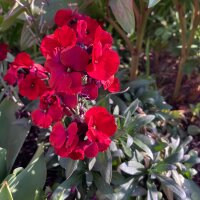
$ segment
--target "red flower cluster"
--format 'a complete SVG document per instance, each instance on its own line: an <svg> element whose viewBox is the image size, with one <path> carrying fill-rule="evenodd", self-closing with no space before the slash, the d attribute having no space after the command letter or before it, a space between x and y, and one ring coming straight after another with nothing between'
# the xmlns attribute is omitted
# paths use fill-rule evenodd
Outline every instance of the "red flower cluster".
<svg viewBox="0 0 200 200"><path fill-rule="evenodd" d="M4 79L9 84L18 84L20 94L30 100L40 98L39 107L31 113L33 123L42 128L48 128L51 124L53 127L50 136L50 142L55 149L56 153L62 157L69 157L73 159L84 159L84 157L95 157L98 152L105 151L111 142L110 137L116 132L116 126L114 118L105 108L99 107L94 107L85 112L80 102L83 102L83 98L90 100L95 100L98 96L98 90L101 86L106 90L112 92L116 92L120 90L119 80L114 76L117 71L120 62L118 54L112 49L112 38L110 34L102 29L96 21L87 16L84 16L70 10L58 10L55 16L55 22L58 26L53 34L45 36L41 44L40 49L46 60L44 67L34 62L27 53L21 53L17 55L13 63L11 63L6 75L5 74ZM66 117L71 117L71 122L67 128L63 122Z"/></svg>

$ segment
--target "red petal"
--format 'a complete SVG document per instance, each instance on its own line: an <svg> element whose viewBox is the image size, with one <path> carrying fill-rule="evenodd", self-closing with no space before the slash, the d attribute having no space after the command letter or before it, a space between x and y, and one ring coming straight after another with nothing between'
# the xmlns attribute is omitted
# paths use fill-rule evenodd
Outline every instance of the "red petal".
<svg viewBox="0 0 200 200"><path fill-rule="evenodd" d="M65 129L62 123L61 122L57 122L53 127L52 131L50 135L49 140L51 144L54 148L58 148L58 149L62 147L63 146L65 142L67 137L66 134Z"/></svg>
<svg viewBox="0 0 200 200"><path fill-rule="evenodd" d="M71 14L73 13L72 10L68 9L61 9L57 11L54 18L55 22L57 26L62 26L67 24L73 15Z"/></svg>
<svg viewBox="0 0 200 200"><path fill-rule="evenodd" d="M59 47L60 45L56 39L54 39L54 34L50 34L52 35L48 35L44 37L42 41L40 46L40 50L44 57L47 57L47 55L51 55L56 47Z"/></svg>
<svg viewBox="0 0 200 200"><path fill-rule="evenodd" d="M75 31L71 28L66 25L65 25L61 27L56 29L54 33L54 38L60 43L62 47L74 46L75 45L77 40Z"/></svg>
<svg viewBox="0 0 200 200"><path fill-rule="evenodd" d="M86 147L85 152L86 157L91 158L96 157L98 153L98 147L96 143L92 143Z"/></svg>
<svg viewBox="0 0 200 200"><path fill-rule="evenodd" d="M120 83L118 78L115 78L113 82L110 86L109 88L108 86L108 91L111 92L119 92L120 90Z"/></svg>
<svg viewBox="0 0 200 200"><path fill-rule="evenodd" d="M86 67L88 64L89 60L89 56L87 52L85 50L78 46L75 46L71 48L67 48L62 51L60 57L62 64L76 71L84 71Z"/></svg>
<svg viewBox="0 0 200 200"><path fill-rule="evenodd" d="M42 111L38 109L36 110L35 110L31 113L31 117L34 124L39 127L43 128L47 128L51 125L52 121L52 117L46 113L45 113Z"/></svg>

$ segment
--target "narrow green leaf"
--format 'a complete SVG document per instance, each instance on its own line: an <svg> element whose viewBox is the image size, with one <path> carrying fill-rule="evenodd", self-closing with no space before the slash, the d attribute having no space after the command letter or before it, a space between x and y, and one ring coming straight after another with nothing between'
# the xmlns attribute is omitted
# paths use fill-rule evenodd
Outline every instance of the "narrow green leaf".
<svg viewBox="0 0 200 200"><path fill-rule="evenodd" d="M107 152L102 152L98 154L95 165L99 170L102 176L107 183L110 183L112 178L112 157L110 151L110 150L105 151Z"/></svg>
<svg viewBox="0 0 200 200"><path fill-rule="evenodd" d="M162 162L169 164L174 164L182 160L184 156L184 150L182 147L181 149L176 152L175 152L171 155L164 159Z"/></svg>
<svg viewBox="0 0 200 200"><path fill-rule="evenodd" d="M137 146L145 152L146 152L149 157L153 160L153 154L150 148L145 144L141 141L136 138L135 137L133 142L135 143L136 147Z"/></svg>
<svg viewBox="0 0 200 200"><path fill-rule="evenodd" d="M78 162L78 160L74 160L69 158L61 158L59 162L61 163L62 160L62 164L61 165L65 170L66 179L68 179L73 173L77 168L79 160Z"/></svg>
<svg viewBox="0 0 200 200"><path fill-rule="evenodd" d="M13 200L13 199L9 186L7 182L3 182L2 186L0 190L0 200Z"/></svg>
<svg viewBox="0 0 200 200"><path fill-rule="evenodd" d="M6 176L7 175L7 171L6 158L6 154L7 154L6 150L0 147L0 184Z"/></svg>
<svg viewBox="0 0 200 200"><path fill-rule="evenodd" d="M109 4L114 15L116 19L123 29L128 33L132 34L134 32L135 28L135 19L133 11L133 7L132 0L110 0L109 3Z"/></svg>
<svg viewBox="0 0 200 200"><path fill-rule="evenodd" d="M3 21L0 25L0 31L5 31L11 27L15 22L17 17L23 12L25 11L25 8L21 6L17 6L16 8L16 5L13 11L12 9L14 8L12 8L10 13L6 16L4 17Z"/></svg>
<svg viewBox="0 0 200 200"><path fill-rule="evenodd" d="M71 187L76 186L81 182L82 178L82 174L78 173L80 172L76 172L67 180L66 180L59 185L54 191L51 197L51 200L63 200L67 198L70 193Z"/></svg>
<svg viewBox="0 0 200 200"><path fill-rule="evenodd" d="M119 169L128 174L132 175L136 175L141 174L144 169L144 166L140 163L136 161L130 160L132 161L125 162L120 165L119 164Z"/></svg>
<svg viewBox="0 0 200 200"><path fill-rule="evenodd" d="M97 194L97 198L100 199L108 199L117 200L116 195L114 193L113 189L101 176L96 173L94 175L94 182L96 186L98 189Z"/></svg>
<svg viewBox="0 0 200 200"><path fill-rule="evenodd" d="M35 193L38 188L43 188L44 185L46 180L46 165L43 153L40 149L42 148L40 147L39 146L40 153L39 155L39 151L36 152L38 156L39 157L35 158L31 163L30 161L29 165L15 177L14 178L9 180L8 183L10 187L13 197L16 200L21 200L25 198L23 197L29 197L29 200L34 200Z"/></svg>
<svg viewBox="0 0 200 200"><path fill-rule="evenodd" d="M199 200L200 191L200 187L193 181L192 180L184 179L184 188L189 199L190 198L192 200Z"/></svg>
<svg viewBox="0 0 200 200"><path fill-rule="evenodd" d="M140 102L137 98L136 100L135 100L128 106L124 112L124 115L127 115L129 111L131 114L131 115L134 114L138 107Z"/></svg>
<svg viewBox="0 0 200 200"><path fill-rule="evenodd" d="M186 198L186 194L183 188L182 188L172 179L162 175L156 175L158 179L159 179L162 184L168 188L177 195L181 198L184 199Z"/></svg>
<svg viewBox="0 0 200 200"><path fill-rule="evenodd" d="M147 186L148 190L147 195L147 200L158 200L158 192L155 184L153 183L151 183L147 182Z"/></svg>
<svg viewBox="0 0 200 200"><path fill-rule="evenodd" d="M156 5L160 0L149 0L148 8L150 8Z"/></svg>
<svg viewBox="0 0 200 200"><path fill-rule="evenodd" d="M0 105L0 125L1 123L0 130L0 145L1 147L6 149L7 151L7 162L8 170L10 170L24 142L30 128L30 124L29 124L27 119L23 118L19 120L16 120L15 116L15 112L19 109L17 104L12 101L8 99L4 99L4 100Z"/></svg>

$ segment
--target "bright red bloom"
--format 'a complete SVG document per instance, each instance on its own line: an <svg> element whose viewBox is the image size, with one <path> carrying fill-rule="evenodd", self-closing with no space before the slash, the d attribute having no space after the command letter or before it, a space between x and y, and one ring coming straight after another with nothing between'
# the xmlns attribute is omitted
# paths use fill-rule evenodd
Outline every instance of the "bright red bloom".
<svg viewBox="0 0 200 200"><path fill-rule="evenodd" d="M91 144L86 147L85 153L87 157L95 157L99 150L100 151L105 151L108 147L111 141L110 136L114 135L115 131L116 133L117 125L116 127L114 116L109 113L105 108L98 106L94 107L93 107L86 112L85 115L85 122L86 122L88 126L88 130L86 134ZM90 155L92 150L92 148L94 152L93 152L92 156ZM98 151L96 151L96 150L98 146Z"/></svg>
<svg viewBox="0 0 200 200"><path fill-rule="evenodd" d="M48 56L46 55L51 55L55 49L56 48L58 48L71 47L75 45L77 41L76 34L74 30L66 25L61 27L60 27L56 29L54 33L50 35L44 37L40 46L40 49L42 53L46 58Z"/></svg>
<svg viewBox="0 0 200 200"><path fill-rule="evenodd" d="M60 27L64 25L73 26L81 16L81 15L77 13L72 11L73 10L67 9L61 9L57 11L54 18L56 25Z"/></svg>
<svg viewBox="0 0 200 200"><path fill-rule="evenodd" d="M52 88L57 92L64 92L70 95L74 95L80 92L82 88L82 74L79 72L75 72L71 71L71 68L67 66L64 66L60 61L60 55L59 51L54 51L54 55L50 57L47 57L47 62L46 60L45 67L47 68L51 75L49 82L51 88Z"/></svg>
<svg viewBox="0 0 200 200"><path fill-rule="evenodd" d="M60 99L55 95L55 91L47 91L47 92L43 94L40 98L40 104L38 109L34 110L31 114L32 119L33 123L39 127L46 128L47 128L54 122L56 122L62 119L63 115L63 109L61 106Z"/></svg>
<svg viewBox="0 0 200 200"><path fill-rule="evenodd" d="M66 66L75 71L85 71L87 64L88 66L89 60L89 55L85 50L78 46L73 46L75 47L67 48L66 48L61 52L60 57L61 63Z"/></svg>
<svg viewBox="0 0 200 200"><path fill-rule="evenodd" d="M64 157L69 157L70 153L71 153L75 150L79 140L77 133L78 130L77 125L75 122L73 122L69 125L67 129L66 130L61 122L57 122L53 127L51 134L49 139L52 146L54 147L55 151L59 156ZM82 153L84 154L83 150Z"/></svg>
<svg viewBox="0 0 200 200"><path fill-rule="evenodd" d="M81 93L82 96L87 98L91 100L93 100L97 98L98 96L98 86L94 83L89 83L85 85L84 85L82 90Z"/></svg>
<svg viewBox="0 0 200 200"><path fill-rule="evenodd" d="M117 72L120 62L118 54L113 50L111 48L112 43L112 39L111 35L107 32L105 31L99 26L96 30L95 34L95 38L92 53L92 62L86 69L89 76L95 79L100 80L106 81L107 80Z"/></svg>
<svg viewBox="0 0 200 200"><path fill-rule="evenodd" d="M93 43L94 41L95 32L97 28L99 25L96 20L93 19L87 16L83 17L83 19L79 20L78 19L77 25L78 41L86 45L89 45Z"/></svg>
<svg viewBox="0 0 200 200"><path fill-rule="evenodd" d="M99 45L94 46L93 51L93 59L91 64L89 65L88 65L87 69L86 69L89 76L95 79L100 80L106 80L108 79L116 73L118 69L120 63L118 54L114 51L110 49L106 49L102 50L101 44L97 44Z"/></svg>
<svg viewBox="0 0 200 200"><path fill-rule="evenodd" d="M8 50L8 45L4 43L1 43L0 46L0 61L4 61L2 60L6 59Z"/></svg>
<svg viewBox="0 0 200 200"><path fill-rule="evenodd" d="M28 98L30 100L34 100L36 99L44 93L46 89L46 87L45 83L41 79L36 76L32 74L28 74L25 78L19 81L18 85L19 89L19 93L23 96Z"/></svg>
<svg viewBox="0 0 200 200"><path fill-rule="evenodd" d="M102 84L105 90L108 90L110 92L119 92L120 90L120 84L119 79L113 76L111 77L106 81L101 81Z"/></svg>
<svg viewBox="0 0 200 200"><path fill-rule="evenodd" d="M10 85L14 85L17 81L17 70L15 68L11 67L11 66L10 64L10 68L9 68L4 76L4 81L5 81Z"/></svg>
<svg viewBox="0 0 200 200"><path fill-rule="evenodd" d="M45 68L39 64L33 63L35 62L31 59L30 55L24 52L17 54L14 61L11 63L7 72L4 77L4 79L8 84L13 85L19 80L23 78L25 75L30 73L38 77L39 78L43 79L47 78L47 72ZM20 76L19 73L21 73L22 74ZM21 69L21 72L20 71Z"/></svg>
<svg viewBox="0 0 200 200"><path fill-rule="evenodd" d="M108 87L108 91L111 92L119 92L120 90L120 83L119 79L115 77L113 83Z"/></svg>

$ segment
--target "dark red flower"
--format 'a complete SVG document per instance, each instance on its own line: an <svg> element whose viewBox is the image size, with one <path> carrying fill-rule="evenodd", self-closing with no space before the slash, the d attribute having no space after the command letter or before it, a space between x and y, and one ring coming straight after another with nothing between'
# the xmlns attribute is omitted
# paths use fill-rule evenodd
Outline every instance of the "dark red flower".
<svg viewBox="0 0 200 200"><path fill-rule="evenodd" d="M86 67L88 68L86 69L89 76L95 79L100 80L106 80L108 79L116 73L118 69L120 63L118 53L110 49L107 48L103 50L100 43L93 47L93 54L92 63Z"/></svg>
<svg viewBox="0 0 200 200"><path fill-rule="evenodd" d="M94 41L95 32L97 28L99 25L97 21L87 16L84 16L83 19L79 20L78 19L77 26L78 40L81 44L82 43L86 45L89 45L93 43Z"/></svg>
<svg viewBox="0 0 200 200"><path fill-rule="evenodd" d="M113 83L108 87L108 91L111 92L119 92L120 90L120 83L119 79L115 77Z"/></svg>
<svg viewBox="0 0 200 200"><path fill-rule="evenodd" d="M47 62L46 60L45 66L51 74L49 82L51 88L52 88L58 92L64 92L68 94L69 95L74 95L80 92L82 88L82 74L79 72L73 72L71 68L67 66L64 66L60 61L60 55L59 51L54 51L54 55L50 57L47 57Z"/></svg>
<svg viewBox="0 0 200 200"><path fill-rule="evenodd" d="M28 74L26 77L18 82L19 92L22 96L26 97L30 100L34 100L36 99L44 93L46 89L46 87L45 83L41 79L36 76L32 74Z"/></svg>
<svg viewBox="0 0 200 200"><path fill-rule="evenodd" d="M76 25L77 20L82 16L76 12L71 11L73 10L67 9L61 9L57 11L54 18L56 25L61 27L61 26L65 25L72 26L72 28L75 23Z"/></svg>
<svg viewBox="0 0 200 200"><path fill-rule="evenodd" d="M84 85L82 89L81 94L82 96L87 98L91 100L93 100L97 98L98 96L98 85L97 87L96 83L89 83L85 85Z"/></svg>
<svg viewBox="0 0 200 200"><path fill-rule="evenodd" d="M110 136L114 135L115 131L116 133L117 125L116 127L114 116L109 113L108 112L105 108L98 106L94 107L93 107L86 112L85 115L85 122L86 122L88 126L88 130L86 134L88 138L88 139L91 143L85 149L85 155L88 157L94 157L99 152L104 151L109 147L111 140L110 141ZM98 150L97 152L97 148L98 146ZM93 153L90 152L93 151Z"/></svg>
<svg viewBox="0 0 200 200"><path fill-rule="evenodd" d="M85 50L78 46L73 46L75 47L67 48L63 49L60 55L60 59L62 64L66 66L75 71L85 71L87 64L88 66L89 59L89 55Z"/></svg>
<svg viewBox="0 0 200 200"><path fill-rule="evenodd" d="M14 85L17 81L17 70L10 65L10 68L9 68L4 76L4 80L10 85Z"/></svg>
<svg viewBox="0 0 200 200"><path fill-rule="evenodd" d="M57 154L62 157L69 157L70 154L75 150L79 140L77 133L78 130L77 125L75 122L73 122L69 125L67 129L65 129L65 128L61 122L57 122L53 127L51 134L49 139L51 144L54 148L56 153ZM83 150L80 149L80 152L81 150L84 154Z"/></svg>
<svg viewBox="0 0 200 200"><path fill-rule="evenodd" d="M105 90L108 90L110 92L119 92L120 90L120 84L119 79L113 76L109 78L109 79L105 81L101 81L102 84Z"/></svg>
<svg viewBox="0 0 200 200"><path fill-rule="evenodd" d="M55 91L47 91L47 92L43 94L40 98L40 104L38 109L34 110L31 114L32 119L33 123L39 127L46 128L47 128L54 122L56 122L62 119L63 115L63 109L61 105L60 99L55 95Z"/></svg>
<svg viewBox="0 0 200 200"><path fill-rule="evenodd" d="M6 59L8 50L8 45L4 43L1 43L0 46L0 61L4 61L2 60Z"/></svg>
<svg viewBox="0 0 200 200"><path fill-rule="evenodd" d="M53 34L49 35L44 37L40 46L40 49L42 53L46 58L47 56L48 55L52 56L51 55L55 49L56 48L60 48L71 47L75 45L77 41L76 34L74 30L68 26L66 25L63 26L58 28L57 28Z"/></svg>

